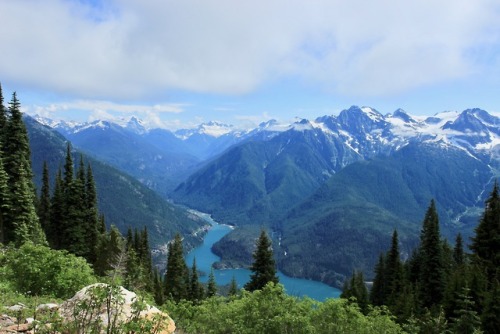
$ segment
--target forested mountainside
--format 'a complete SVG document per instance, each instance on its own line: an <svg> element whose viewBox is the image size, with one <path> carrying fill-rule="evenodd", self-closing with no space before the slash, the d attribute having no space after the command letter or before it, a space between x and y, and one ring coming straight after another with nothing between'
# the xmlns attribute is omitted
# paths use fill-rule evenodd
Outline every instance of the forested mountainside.
<svg viewBox="0 0 500 334"><path fill-rule="evenodd" d="M233 147L194 174L178 187L174 195L179 200L211 213L217 219L234 225L253 224L270 226L276 233L276 245L280 255L279 267L289 274L319 279L334 284L356 269L370 270L376 261L378 251L386 245L382 240L396 227L401 228L402 249L409 253L419 235L420 214L431 199L435 199L442 218L444 235L451 239L458 230L468 237L477 223L481 206L494 179L498 174L498 149L499 137L498 118L478 109L472 109L459 113L444 113L419 121L400 110L391 115L383 116L371 108L352 107L335 117L322 117L313 122L303 120L283 131L256 141L247 140ZM226 242L245 244L244 236L227 235L220 243ZM228 263L238 262L238 256L228 250L223 257ZM216 249L231 249L230 244L217 245Z"/></svg>
<svg viewBox="0 0 500 334"><path fill-rule="evenodd" d="M175 133L160 129L145 129L137 119L121 125L97 121L82 125L51 125L77 139L81 145L94 150L109 162L133 175L148 174L149 180L139 178L142 182L156 189L164 180L165 172L159 178L149 168L170 159L168 166L186 166L186 179L174 190L160 190L164 196L168 193L177 201L211 214L216 220L234 225L269 226L274 232L280 268L289 274L314 278L336 285L355 268L370 271L380 249L387 245L382 240L399 226L402 249L409 252L418 237L420 215L430 199L435 199L443 224L443 234L450 239L458 229L468 237L476 224L486 191L499 171L500 118L480 109L469 109L462 112L444 112L427 118L412 116L400 109L391 114L383 115L373 108L352 106L336 116L323 116L311 121L303 119L288 125L270 121L254 129L243 131L214 122L189 130L180 130ZM226 236L215 248L227 263L241 263L241 248L247 259L251 252L244 232ZM186 164L174 154L146 157L152 146L156 150L188 153L197 158ZM97 147L94 136L111 143L107 148ZM129 162L122 158L129 148L136 162ZM179 183L182 174L175 174ZM324 261L331 257L336 261Z"/></svg>
<svg viewBox="0 0 500 334"><path fill-rule="evenodd" d="M132 177L77 150L72 148L72 154L75 164L79 163L81 158L92 166L94 177L98 191L98 203L100 211L104 216L108 226L115 225L124 235L129 227L140 229L146 226L149 231L151 242L155 248L165 244L174 237L175 233L181 233L187 242L187 248L199 243L201 239L192 234L205 224L195 216L190 214L185 210L173 205ZM41 187L43 164L46 160L49 170L53 188L56 173L64 164L66 153L67 140L59 133L39 123L28 115L24 118L32 147L31 154L37 188Z"/></svg>

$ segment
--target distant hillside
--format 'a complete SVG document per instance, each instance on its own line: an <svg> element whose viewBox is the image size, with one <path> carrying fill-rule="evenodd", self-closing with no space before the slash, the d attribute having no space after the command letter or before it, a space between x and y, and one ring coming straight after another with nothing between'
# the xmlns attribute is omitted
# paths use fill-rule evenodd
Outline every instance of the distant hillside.
<svg viewBox="0 0 500 334"><path fill-rule="evenodd" d="M354 269L363 270L369 277L380 252L388 248L391 234L395 228L399 231L402 253L408 255L418 239L424 214L431 199L435 199L439 211L442 234L452 240L459 230L467 241L478 221L481 207L492 186L493 174L489 167L462 150L437 144L411 144L389 156L351 164L330 178L314 195L292 210L281 221L277 230L281 237L279 264L283 271L294 276L303 276L335 283L335 277L339 274L349 276Z"/></svg>
<svg viewBox="0 0 500 334"><path fill-rule="evenodd" d="M250 224L270 224L290 208L311 194L347 161L355 161L360 158L346 151L343 146L317 129L308 131L287 131L266 141L255 141L249 140L228 150L220 157L212 161L191 176L175 190L173 197L183 203L187 203L203 211L212 213L214 218L226 223L237 225Z"/></svg>
<svg viewBox="0 0 500 334"><path fill-rule="evenodd" d="M205 224L195 216L190 214L185 210L168 203L157 194L133 178L108 165L75 150L74 155L74 162L79 163L81 153L85 162L90 162L92 167L98 193L98 201L100 212L104 214L108 225L116 225L124 234L129 226L140 229L146 226L149 232L151 245L157 247L162 245L171 240L177 231L183 235L187 248L199 243L200 239L191 234ZM54 130L42 125L30 117L24 117L30 140L35 182L40 187L43 162L47 161L53 180L57 169L63 165L66 152L66 139Z"/></svg>

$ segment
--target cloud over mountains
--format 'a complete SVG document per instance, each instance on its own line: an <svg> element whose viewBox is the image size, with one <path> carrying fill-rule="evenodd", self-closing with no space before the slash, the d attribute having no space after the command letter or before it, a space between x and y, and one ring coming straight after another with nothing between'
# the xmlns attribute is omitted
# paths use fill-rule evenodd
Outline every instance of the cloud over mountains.
<svg viewBox="0 0 500 334"><path fill-rule="evenodd" d="M356 96L389 95L424 85L460 78L479 72L487 73L498 66L498 45L500 26L500 5L495 1L422 1L402 4L389 1L281 1L138 1L132 0L94 1L51 0L42 2L26 0L14 1L7 0L0 3L0 20L5 28L0 33L0 42L3 46L0 67L1 79L29 87L71 95L84 94L90 98L138 98L164 94L170 90L231 94L247 93L273 81L297 79L340 93Z"/></svg>

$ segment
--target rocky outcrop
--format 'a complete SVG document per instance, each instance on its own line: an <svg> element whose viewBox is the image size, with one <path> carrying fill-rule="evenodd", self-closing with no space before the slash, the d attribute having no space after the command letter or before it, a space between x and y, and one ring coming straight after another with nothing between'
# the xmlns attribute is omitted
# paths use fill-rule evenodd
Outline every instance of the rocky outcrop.
<svg viewBox="0 0 500 334"><path fill-rule="evenodd" d="M41 304L36 309L36 314L40 320L40 315L55 314L56 324L37 323L33 318L21 318L21 311L27 308L23 304L15 305L6 309L8 315L0 315L0 334L15 333L34 333L33 327L38 326L44 327L53 326L54 333L57 333L56 328L70 328L74 331L84 333L89 331L105 333L107 329L112 328L118 332L122 331L117 329L128 325L128 330L140 333L171 334L175 332L175 323L168 315L157 308L149 305L142 300L134 293L120 286L111 286L100 282L86 287L77 292L73 297L60 305L54 304Z"/></svg>
<svg viewBox="0 0 500 334"><path fill-rule="evenodd" d="M84 324L91 325L97 322L104 328L111 326L118 326L125 323L132 322L136 322L138 325L145 324L144 320L150 321L150 325L154 326L157 334L167 334L175 332L175 323L168 315L157 308L149 305L139 300L136 294L122 287L113 287L102 283L98 283L86 287L77 292L74 297L66 301L60 306L59 313L67 323L74 321Z"/></svg>

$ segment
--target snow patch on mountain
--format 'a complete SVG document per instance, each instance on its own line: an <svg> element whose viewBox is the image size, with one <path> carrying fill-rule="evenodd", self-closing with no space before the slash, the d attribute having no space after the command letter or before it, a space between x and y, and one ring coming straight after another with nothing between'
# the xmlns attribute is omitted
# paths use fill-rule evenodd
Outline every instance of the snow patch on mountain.
<svg viewBox="0 0 500 334"><path fill-rule="evenodd" d="M197 127L192 129L184 129L178 130L174 133L179 139L185 140L189 138L194 135L205 135L217 138L224 135L234 132L239 132L233 125L228 125L220 122L214 121L209 121L211 122L201 124Z"/></svg>
<svg viewBox="0 0 500 334"><path fill-rule="evenodd" d="M425 116L413 116L400 109L384 116L374 108L353 106L340 112L338 116L324 116L311 120L297 118L291 123L281 123L275 120L264 122L254 129L240 129L234 126L215 121L201 124L195 128L177 130L174 135L184 141L196 138L196 142L209 141L220 138L230 145L246 139L253 138L257 140L269 140L283 132L292 130L297 132L318 131L323 132L330 142L344 145L345 149L364 157L368 157L397 150L413 141L426 142L442 145L450 145L466 150L471 154L491 150L496 147L500 149L500 116L477 108L460 111L445 111L429 117ZM81 123L58 121L36 116L36 120L43 124L56 129L63 133L74 133L90 129L104 129L115 126L119 126L136 134L144 135L153 129L135 116L112 123L107 121L96 121L89 123Z"/></svg>

